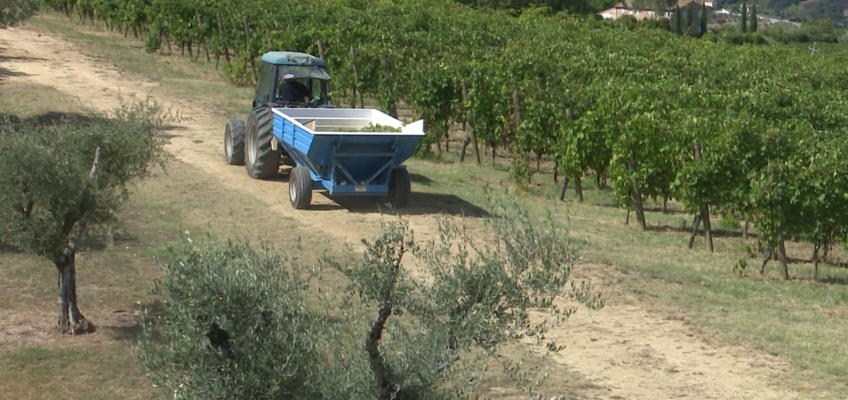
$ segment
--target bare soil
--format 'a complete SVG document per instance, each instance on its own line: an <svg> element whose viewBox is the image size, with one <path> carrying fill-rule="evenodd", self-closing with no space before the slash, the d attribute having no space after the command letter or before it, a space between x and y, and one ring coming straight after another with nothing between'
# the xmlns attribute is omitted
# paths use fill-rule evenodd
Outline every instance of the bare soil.
<svg viewBox="0 0 848 400"><path fill-rule="evenodd" d="M554 360L592 381L590 397L605 399L667 399L683 397L701 399L775 399L798 398L796 394L770 384L769 374L788 372L786 363L760 352L738 347L710 347L686 322L685 316L659 310L648 310L613 296L604 309L593 315L583 308L557 332L551 332L547 337L568 345ZM78 45L46 33L25 27L0 30L0 48L4 48L0 68L8 71L3 79L18 80L45 85L80 98L84 104L108 111L118 105L118 96L151 95L161 102L173 106L193 119L168 132L173 135L169 149L180 160L213 177L218 185L255 197L266 204L267 218L283 217L292 218L304 229L320 233L336 243L354 242L379 232L379 216L374 205L365 206L366 211L341 207L335 202L315 193L312 210L296 211L288 204L286 182L253 180L246 175L244 168L225 165L222 153L223 124L214 111L214 104L202 104L159 94L159 83L131 77L82 54ZM42 345L54 345L56 340L48 340L38 328L26 324L33 318L0 310L3 328L0 332L0 349L38 342ZM435 212L415 212L416 207L430 211L438 209L438 205L413 205L412 212L404 212L417 236L426 238L436 232ZM581 273L604 277L612 275L611 268L594 265L580 265ZM34 320L44 320L52 310L31 311L40 315ZM607 286L604 291L615 294L615 288Z"/></svg>

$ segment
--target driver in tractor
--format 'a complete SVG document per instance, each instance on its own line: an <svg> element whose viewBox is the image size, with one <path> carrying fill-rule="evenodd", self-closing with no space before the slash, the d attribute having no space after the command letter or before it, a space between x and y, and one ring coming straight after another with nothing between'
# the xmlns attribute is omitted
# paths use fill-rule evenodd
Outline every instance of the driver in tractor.
<svg viewBox="0 0 848 400"><path fill-rule="evenodd" d="M312 94L311 90L305 85L296 80L293 74L285 74L282 78L282 82L279 87L279 99L284 104L299 104L308 103Z"/></svg>

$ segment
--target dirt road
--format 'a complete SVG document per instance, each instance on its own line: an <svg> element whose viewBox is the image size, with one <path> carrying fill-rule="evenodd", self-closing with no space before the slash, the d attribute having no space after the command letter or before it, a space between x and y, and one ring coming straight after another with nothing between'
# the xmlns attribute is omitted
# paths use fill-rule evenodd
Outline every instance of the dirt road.
<svg viewBox="0 0 848 400"><path fill-rule="evenodd" d="M591 397L606 399L662 399L681 398L706 399L777 399L798 398L797 394L775 388L767 379L768 374L787 370L787 365L755 351L730 347L710 348L692 334L691 329L679 320L667 319L638 307L624 306L614 300L594 317L581 309L559 332L548 334L550 338L569 345L556 359L585 376L601 389L592 389ZM159 83L131 78L82 54L78 45L46 33L26 28L0 29L0 46L6 54L0 58L0 67L17 72L5 78L27 81L48 86L80 98L85 103L106 110L116 106L119 93L124 96L151 94L161 102L175 106L194 120L175 130L169 149L178 159L215 178L220 185L255 197L267 204L266 212L256 218L291 218L301 226L340 242L346 240L354 241L379 231L379 214L350 212L318 194L312 202L318 210L296 211L288 204L287 184L277 181L261 181L250 179L242 167L227 166L223 161L221 151L222 127L211 123L217 118L200 104L166 96L157 91ZM434 216L418 214L407 217L417 234L433 234L436 226Z"/></svg>

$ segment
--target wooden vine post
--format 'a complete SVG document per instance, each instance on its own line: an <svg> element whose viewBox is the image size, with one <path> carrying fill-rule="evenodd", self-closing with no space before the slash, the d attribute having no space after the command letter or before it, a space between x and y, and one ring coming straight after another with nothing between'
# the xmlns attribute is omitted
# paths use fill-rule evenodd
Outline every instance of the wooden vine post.
<svg viewBox="0 0 848 400"><path fill-rule="evenodd" d="M202 35L202 22L201 17L199 11L200 10L196 8L196 15L198 27L201 31L200 43L202 43L206 55L207 61L207 62L211 61L205 36ZM199 55L199 47L198 49L198 57Z"/></svg>
<svg viewBox="0 0 848 400"><path fill-rule="evenodd" d="M636 168L634 157L631 154L628 159L628 169L631 174L632 191L631 194L634 201L634 205L638 221L642 230L647 230L646 222L643 209L641 193L638 186L638 181L635 174ZM628 221L629 219L629 212L628 214Z"/></svg>
<svg viewBox="0 0 848 400"><path fill-rule="evenodd" d="M252 50L249 50L250 54L248 55L251 66L254 79L254 83L258 81L258 74L255 63L254 56ZM247 17L244 17L243 21L244 25L244 30L246 43L250 46L250 33L248 21Z"/></svg>
<svg viewBox="0 0 848 400"><path fill-rule="evenodd" d="M521 115L520 94L517 88L513 93L514 124L514 131L516 139L516 145L518 142L517 138L520 136L520 126L522 117ZM527 163L528 159L527 154L524 153L524 150L519 148L518 151L521 153L516 155L513 162ZM528 174L528 181L532 181L532 175ZM526 165L523 167L527 167Z"/></svg>
<svg viewBox="0 0 848 400"><path fill-rule="evenodd" d="M569 181L567 173L563 176L563 183L558 197L559 201L564 201L565 192L566 192ZM573 118L573 112L570 107L566 109L566 117L570 122ZM557 175L558 163L555 167L554 176L555 181L556 179Z"/></svg>
<svg viewBox="0 0 848 400"><path fill-rule="evenodd" d="M777 231L779 240L778 251L779 259L784 277L785 281L790 279L788 268L788 264L785 246L785 240L783 232L781 227L778 227Z"/></svg>
<svg viewBox="0 0 848 400"><path fill-rule="evenodd" d="M320 58L326 60L324 48L321 39L317 39L317 43L318 53ZM328 100L327 98L328 104L330 101L329 93L330 91L330 82L328 82L327 84L328 96Z"/></svg>
<svg viewBox="0 0 848 400"><path fill-rule="evenodd" d="M389 107L388 114L394 118L398 118L397 106L394 100L393 96L392 77L390 65L387 57L384 54L381 58L383 68L386 80L387 89L387 93L389 101Z"/></svg>
<svg viewBox="0 0 848 400"><path fill-rule="evenodd" d="M354 76L354 90L353 94L354 96L354 100L353 109L357 106L355 105L356 100L357 92L359 92L359 96L360 108L364 108L364 101L363 94L361 90L358 91L357 88L359 81L359 73L355 59L355 51L352 45L350 49L351 60Z"/></svg>
<svg viewBox="0 0 848 400"><path fill-rule="evenodd" d="M473 150L477 165L479 166L482 164L476 135L471 124L467 123L469 112L465 106L468 102L467 85L466 81L462 81L461 88L464 112L465 116L463 124L463 129L467 130L467 134L462 147L460 162L464 162L465 150L469 144L473 144Z"/></svg>
<svg viewBox="0 0 848 400"><path fill-rule="evenodd" d="M709 203L704 203L700 205L700 221L702 221L704 225L704 231L707 247L711 253L714 252L714 247L711 233L710 212ZM702 161L701 149L699 144L695 142L694 146L696 161L699 165ZM697 222L694 224L693 237L690 237L689 246L691 248L694 240L694 236L697 231Z"/></svg>
<svg viewBox="0 0 848 400"><path fill-rule="evenodd" d="M227 42L226 37L224 34L224 30L221 18L220 13L216 13L220 39L222 46L223 44L223 49L226 61L229 63L231 62Z"/></svg>
<svg viewBox="0 0 848 400"><path fill-rule="evenodd" d="M817 240L814 244L814 248L813 253L812 260L814 263L813 276L813 280L818 280L819 252L821 246L821 242Z"/></svg>
<svg viewBox="0 0 848 400"><path fill-rule="evenodd" d="M521 119L520 99L520 95L517 89L513 91L513 96L514 126L514 131L517 137L518 135Z"/></svg>
<svg viewBox="0 0 848 400"><path fill-rule="evenodd" d="M270 31L266 26L265 31L266 40L268 45L269 51L273 51L274 50L271 38Z"/></svg>

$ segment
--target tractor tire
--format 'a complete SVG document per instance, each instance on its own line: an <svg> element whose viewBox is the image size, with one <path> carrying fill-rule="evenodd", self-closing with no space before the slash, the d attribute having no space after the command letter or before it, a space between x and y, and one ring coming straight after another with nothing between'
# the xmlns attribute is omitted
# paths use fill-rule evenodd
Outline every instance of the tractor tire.
<svg viewBox="0 0 848 400"><path fill-rule="evenodd" d="M409 198L411 194L411 183L408 171L404 168L399 168L392 170L389 180L389 184L388 201L393 207L398 208L406 207L409 202Z"/></svg>
<svg viewBox="0 0 848 400"><path fill-rule="evenodd" d="M232 165L244 165L245 125L243 120L235 118L230 118L225 127L224 142L224 153L227 164Z"/></svg>
<svg viewBox="0 0 848 400"><path fill-rule="evenodd" d="M273 177L278 174L281 156L280 152L272 149L273 116L271 110L266 107L262 107L253 109L248 119L246 129L245 151L246 155L245 164L249 176L256 179L268 179Z"/></svg>
<svg viewBox="0 0 848 400"><path fill-rule="evenodd" d="M296 209L305 209L309 207L311 203L313 191L313 181L309 169L306 167L300 166L292 169L290 173L289 182L289 195L292 206Z"/></svg>

